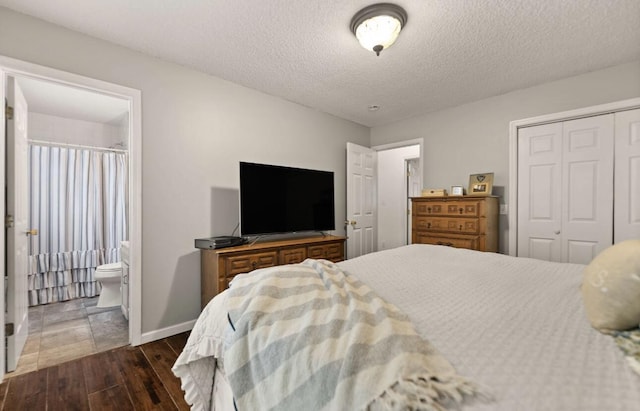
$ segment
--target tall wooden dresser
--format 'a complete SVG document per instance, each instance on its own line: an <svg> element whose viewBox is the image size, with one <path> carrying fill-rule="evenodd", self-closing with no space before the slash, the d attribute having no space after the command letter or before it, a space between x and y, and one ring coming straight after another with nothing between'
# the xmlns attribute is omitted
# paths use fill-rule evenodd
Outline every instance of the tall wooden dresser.
<svg viewBox="0 0 640 411"><path fill-rule="evenodd" d="M498 197L488 196L451 196L449 197L418 197L412 198L412 243L418 243L449 246L484 251L498 252L498 224L499 208Z"/></svg>

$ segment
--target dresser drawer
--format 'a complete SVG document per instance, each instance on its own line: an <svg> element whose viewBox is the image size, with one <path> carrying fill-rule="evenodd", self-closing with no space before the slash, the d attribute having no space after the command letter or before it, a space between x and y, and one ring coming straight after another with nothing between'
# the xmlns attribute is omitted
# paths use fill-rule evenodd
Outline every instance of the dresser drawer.
<svg viewBox="0 0 640 411"><path fill-rule="evenodd" d="M480 202L471 200L465 201L449 201L441 200L439 201L434 201L424 202L416 201L413 205L414 209L414 213L418 216L440 215L447 216L457 216L474 217L480 215Z"/></svg>
<svg viewBox="0 0 640 411"><path fill-rule="evenodd" d="M246 273L256 269L274 266L278 265L278 256L276 251L270 251L268 252L256 253L226 257L226 275L227 277L242 273Z"/></svg>
<svg viewBox="0 0 640 411"><path fill-rule="evenodd" d="M422 244L441 245L459 248L463 248L475 250L479 250L480 240L479 236L471 236L461 237L445 236L429 235L420 233L416 233L416 243Z"/></svg>
<svg viewBox="0 0 640 411"><path fill-rule="evenodd" d="M308 247L308 257L316 259L327 259L335 262L340 261L344 259L343 244L339 243L334 243L336 244L331 244L311 246Z"/></svg>
<svg viewBox="0 0 640 411"><path fill-rule="evenodd" d="M457 218L435 217L417 217L415 220L416 224L415 229L419 231L436 232L451 232L469 234L479 234L479 220L472 218Z"/></svg>
<svg viewBox="0 0 640 411"><path fill-rule="evenodd" d="M295 248L290 248L284 249L280 251L279 261L281 265L284 264L291 264L298 263L304 261L307 257L307 247L297 247Z"/></svg>

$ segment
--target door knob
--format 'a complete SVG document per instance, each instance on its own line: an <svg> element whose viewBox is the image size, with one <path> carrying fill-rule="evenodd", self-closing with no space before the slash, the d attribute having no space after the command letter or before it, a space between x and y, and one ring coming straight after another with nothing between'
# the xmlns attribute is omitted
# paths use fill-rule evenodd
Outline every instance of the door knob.
<svg viewBox="0 0 640 411"><path fill-rule="evenodd" d="M36 229L32 229L27 231L24 233L27 235L38 235L38 230Z"/></svg>
<svg viewBox="0 0 640 411"><path fill-rule="evenodd" d="M559 235L561 232L562 231L558 230L554 232L555 235Z"/></svg>
<svg viewBox="0 0 640 411"><path fill-rule="evenodd" d="M345 220L344 224L347 225L353 225L351 226L355 227L357 223L355 220Z"/></svg>

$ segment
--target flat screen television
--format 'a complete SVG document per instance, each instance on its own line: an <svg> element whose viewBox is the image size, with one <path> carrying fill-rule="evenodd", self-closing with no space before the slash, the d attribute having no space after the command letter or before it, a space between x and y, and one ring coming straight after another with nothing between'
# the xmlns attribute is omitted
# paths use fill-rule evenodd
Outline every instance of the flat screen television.
<svg viewBox="0 0 640 411"><path fill-rule="evenodd" d="M334 172L244 162L240 162L240 232L242 236L315 231L335 230Z"/></svg>

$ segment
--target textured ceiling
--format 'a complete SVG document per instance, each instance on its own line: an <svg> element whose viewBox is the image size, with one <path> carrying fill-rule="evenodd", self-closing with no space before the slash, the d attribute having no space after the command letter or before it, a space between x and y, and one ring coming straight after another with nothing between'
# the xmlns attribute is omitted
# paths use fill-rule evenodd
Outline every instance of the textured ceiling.
<svg viewBox="0 0 640 411"><path fill-rule="evenodd" d="M349 22L356 11L376 1L352 0L0 0L2 6L231 81L279 97L368 126L381 125L444 108L566 77L640 59L640 0L400 0L394 2L407 10L408 21L397 42L379 57L361 48L349 29ZM380 105L380 111L368 112L368 105Z"/></svg>

